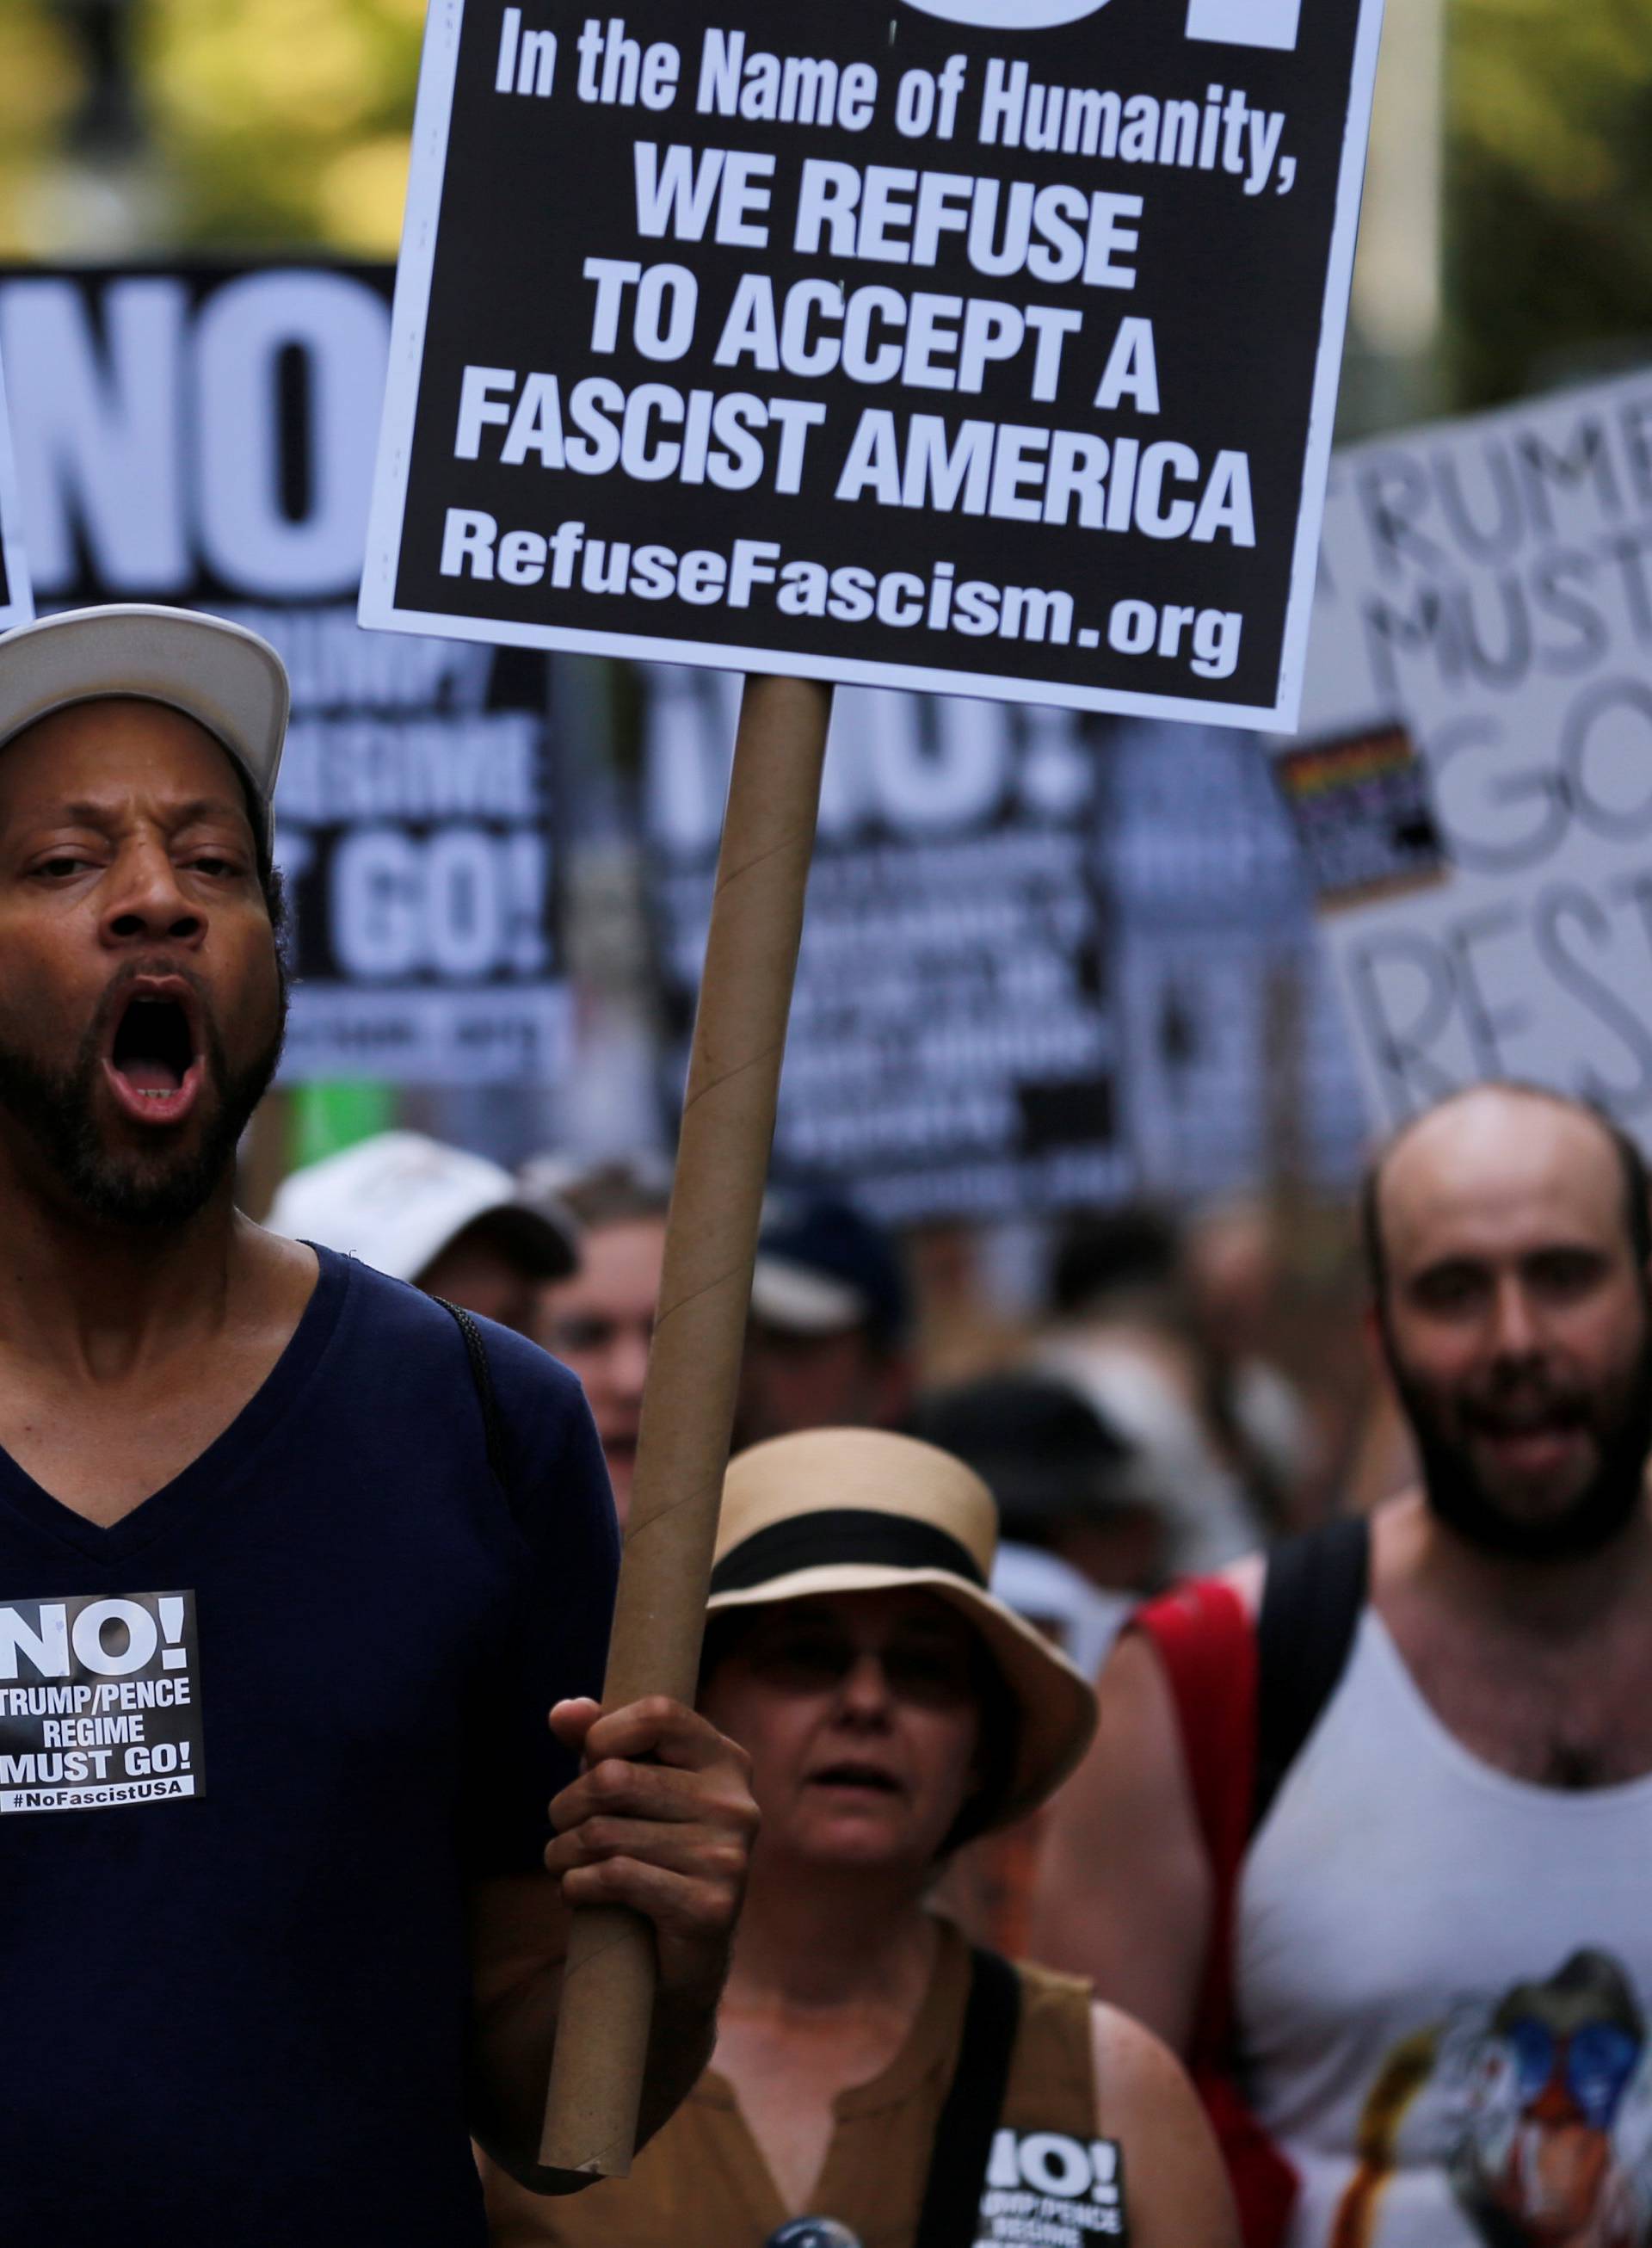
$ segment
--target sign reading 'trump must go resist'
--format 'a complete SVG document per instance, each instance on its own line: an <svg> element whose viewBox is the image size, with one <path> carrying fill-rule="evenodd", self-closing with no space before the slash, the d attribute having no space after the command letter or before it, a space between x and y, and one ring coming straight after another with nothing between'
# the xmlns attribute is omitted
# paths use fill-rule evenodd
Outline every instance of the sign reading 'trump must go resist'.
<svg viewBox="0 0 1652 2248"><path fill-rule="evenodd" d="M539 0L439 0L429 16L362 618L368 626L1110 709L1288 725L1299 690L1380 14L1380 0L847 0L820 10L640 0L623 15L589 15Z"/></svg>

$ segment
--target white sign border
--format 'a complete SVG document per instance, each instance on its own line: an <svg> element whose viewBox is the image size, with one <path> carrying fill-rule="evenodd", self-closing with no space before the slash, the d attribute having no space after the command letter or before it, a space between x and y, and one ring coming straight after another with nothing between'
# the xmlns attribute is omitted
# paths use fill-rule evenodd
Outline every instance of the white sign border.
<svg viewBox="0 0 1652 2248"><path fill-rule="evenodd" d="M36 613L22 533L20 490L11 440L3 369L0 367L0 531L10 600L0 605L0 632L32 621Z"/></svg>
<svg viewBox="0 0 1652 2248"><path fill-rule="evenodd" d="M1358 21L1304 459L1303 487L1287 601L1277 700L1263 706L949 670L942 667L809 655L725 641L678 641L642 634L457 617L399 607L395 593L465 0L431 0L422 52L405 221L393 301L390 362L358 613L361 627L573 654L660 661L1144 717L1160 717L1263 731L1294 732L1300 711L1382 26L1385 0L1355 0Z"/></svg>

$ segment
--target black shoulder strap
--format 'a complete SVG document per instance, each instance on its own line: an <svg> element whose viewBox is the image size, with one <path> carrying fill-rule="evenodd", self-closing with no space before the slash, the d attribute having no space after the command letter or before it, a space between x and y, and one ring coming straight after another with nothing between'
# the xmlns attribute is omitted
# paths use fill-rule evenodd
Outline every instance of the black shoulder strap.
<svg viewBox="0 0 1652 2248"><path fill-rule="evenodd" d="M486 1455L490 1470L502 1490L509 1493L509 1487L505 1470L502 1429L491 1372L481 1331L474 1316L468 1311L441 1298L435 1299L454 1320L463 1338L483 1422Z"/></svg>
<svg viewBox="0 0 1652 2248"><path fill-rule="evenodd" d="M1021 1986L1016 1970L998 1954L976 1948L973 1953L973 1973L956 2068L938 2127L913 2248L973 2248L993 2137L1000 2119L1020 2018Z"/></svg>
<svg viewBox="0 0 1652 2248"><path fill-rule="evenodd" d="M1293 1762L1302 1749L1341 1677L1367 1594L1369 1565L1369 1526L1363 1518L1339 1520L1283 1541L1269 1553L1257 1633L1258 1673L1257 1747L1251 1832L1259 1830Z"/></svg>

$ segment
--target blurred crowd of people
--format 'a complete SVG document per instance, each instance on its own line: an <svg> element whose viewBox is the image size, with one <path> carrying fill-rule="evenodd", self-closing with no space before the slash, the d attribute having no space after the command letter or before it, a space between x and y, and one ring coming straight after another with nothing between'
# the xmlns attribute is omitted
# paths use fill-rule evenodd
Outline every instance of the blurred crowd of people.
<svg viewBox="0 0 1652 2248"><path fill-rule="evenodd" d="M846 1424L912 1431L972 1459L995 1492L1007 1540L1049 1557L1106 1595L1140 1597L1183 1575L1218 1567L1325 1511L1332 1455L1349 1437L1341 1402L1306 1390L1273 1359L1283 1268L1277 1217L1260 1199L1233 1198L1198 1211L1184 1223L1150 1204L1072 1218L1052 1240L1041 1305L972 1348L980 1367L966 1379L930 1369L911 1245L842 1198L783 1189L768 1197L754 1275L734 1449L803 1429ZM413 1132L390 1131L294 1171L278 1189L267 1221L278 1233L324 1244L528 1335L578 1374L598 1425L622 1521L630 1489L670 1202L670 1169L653 1154L582 1162L546 1154L512 1174L485 1158Z"/></svg>
<svg viewBox="0 0 1652 2248"><path fill-rule="evenodd" d="M1219 1569L1324 1514L1335 1462L1360 1441L1340 1398L1312 1393L1274 1362L1285 1261L1278 1215L1259 1198L1231 1198L1178 1219L1147 1204L1075 1215L1053 1234L1040 1306L1018 1323L993 1322L972 1348L979 1371L932 1374L924 1346L926 1320L912 1246L841 1197L782 1189L768 1198L754 1271L733 1451L804 1430L856 1426L912 1435L968 1465L992 1492L1000 1519L993 1588L1093 1680L1134 1607L1179 1580ZM482 1157L416 1133L391 1130L293 1172L278 1189L268 1222L277 1232L330 1246L530 1337L577 1374L594 1416L623 1526L631 1491L669 1209L670 1169L652 1153L582 1162L546 1153L512 1173ZM1024 1953L1045 1812L955 1855L944 1879L945 1908L971 1934ZM1389 1409L1374 1386L1368 1419Z"/></svg>
<svg viewBox="0 0 1652 2248"><path fill-rule="evenodd" d="M1226 2193L1131 2019L1157 2032L1192 2071L1250 2248L1485 2241L1492 2248L1630 2248L1652 2238L1651 2078L1641 1993L1652 1985L1637 1881L1652 1786L1652 1641L1635 1601L1648 1567L1643 1475L1652 1430L1646 1173L1635 1148L1587 1108L1518 1086L1459 1095L1399 1135L1366 1185L1363 1410L1348 1410L1356 1320L1318 1334L1326 1383L1289 1369L1278 1213L1251 1199L1172 1217L1146 1206L1075 1217L1053 1243L1041 1304L1018 1328L983 1320L973 1371L929 1360L911 1249L841 1200L777 1193L762 1223L720 1555L700 1707L750 1749L771 1840L758 1852L717 2060L618 2201L548 2204L489 2174L495 2239L523 2244L679 2239L686 2180L699 2208L803 2248L877 2239L880 2189L952 2128L939 2102L975 2001L963 1938L1084 1973L1082 1984L1021 1967L1022 2089L1076 2135L1111 2128L1176 2169L1186 2197L1138 2192L1143 2238L1220 2240ZM580 1374L624 1516L667 1229L667 1180L652 1161L534 1162L516 1178L461 1151L391 1133L292 1176L270 1220L515 1324ZM825 1793L896 1788L886 1747L972 1699L969 1634L937 1630L948 1607L984 1633L995 1685L972 1689L983 1730L1007 1679L1002 1738L1046 1743L1040 1777L965 1816L942 1787L927 1839L899 1872L816 1835L795 1796L800 1707L843 1742ZM1086 2039L1091 1989L1102 1998L1083 2083L1115 2087L1104 2120L1055 2087L1062 2045ZM875 1961L901 1998L899 2053L931 2052L922 2098L862 1987ZM776 2222L819 2179L864 2227ZM870 2005L875 2025L858 2069L832 2039ZM1065 1785L1093 1719L1072 1692L1100 1677L1101 1731ZM1005 1634L1009 1620L1049 1650L1042 1674ZM857 1532L884 1509L901 1534Z"/></svg>

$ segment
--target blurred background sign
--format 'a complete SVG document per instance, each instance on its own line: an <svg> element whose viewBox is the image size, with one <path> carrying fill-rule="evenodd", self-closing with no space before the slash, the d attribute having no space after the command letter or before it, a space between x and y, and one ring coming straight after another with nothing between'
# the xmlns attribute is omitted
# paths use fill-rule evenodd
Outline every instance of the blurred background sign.
<svg viewBox="0 0 1652 2248"><path fill-rule="evenodd" d="M0 367L0 631L29 620L33 613L31 585L24 552L3 369Z"/></svg>
<svg viewBox="0 0 1652 2248"><path fill-rule="evenodd" d="M1150 1194L1181 1202L1291 1176L1332 1182L1352 1175L1363 1125L1360 1091L1291 825L1248 735L843 689L834 725L775 1145L777 1173L852 1190L890 1220L1034 1217ZM646 886L673 1099L699 971L737 684L722 675L660 667L644 671Z"/></svg>
<svg viewBox="0 0 1652 2248"><path fill-rule="evenodd" d="M1341 760L1344 824L1390 845L1387 880L1332 895L1324 929L1344 993L1372 1113L1392 1125L1456 1087L1488 1077L1534 1080L1600 1103L1643 1140L1652 1129L1652 375L1573 390L1477 419L1431 425L1355 448L1337 460L1328 509L1304 733L1339 736L1321 757L1321 812ZM1420 771L1376 755L1397 736L1419 746ZM1302 752L1288 750L1284 770L1302 771Z"/></svg>
<svg viewBox="0 0 1652 2248"><path fill-rule="evenodd" d="M284 1070L288 1081L365 1075L419 1084L550 1081L568 1064L568 1000L558 969L553 741L545 658L442 642L364 635L353 617L386 344L391 273L382 267L191 264L0 273L0 354L11 375L20 483L39 593L55 607L129 599L199 604L260 631L280 648L293 680L294 715L276 798L278 852L294 910L297 993Z"/></svg>
<svg viewBox="0 0 1652 2248"><path fill-rule="evenodd" d="M1082 721L1067 714L847 688L837 695L774 1154L780 1175L853 1191L886 1221L1036 1214L1127 1195L1135 1181L1118 1115L1118 1040L1097 846L1098 764ZM723 674L660 668L646 672L646 835L667 1017L685 1042L701 961L741 682Z"/></svg>

